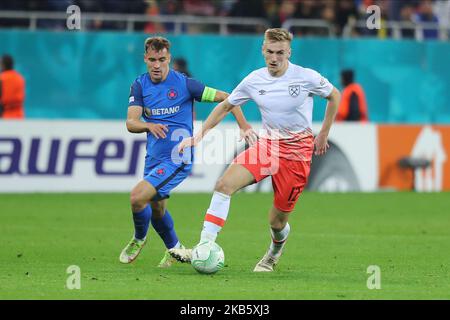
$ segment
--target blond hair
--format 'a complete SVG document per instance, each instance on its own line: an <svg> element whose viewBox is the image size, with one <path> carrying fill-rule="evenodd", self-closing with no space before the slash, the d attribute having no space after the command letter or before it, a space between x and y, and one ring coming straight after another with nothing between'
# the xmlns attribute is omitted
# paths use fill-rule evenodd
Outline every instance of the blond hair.
<svg viewBox="0 0 450 320"><path fill-rule="evenodd" d="M281 28L273 28L265 30L265 34L264 37L264 41L274 42L278 42L287 41L290 43L292 41L293 37L292 32L291 34L288 30Z"/></svg>

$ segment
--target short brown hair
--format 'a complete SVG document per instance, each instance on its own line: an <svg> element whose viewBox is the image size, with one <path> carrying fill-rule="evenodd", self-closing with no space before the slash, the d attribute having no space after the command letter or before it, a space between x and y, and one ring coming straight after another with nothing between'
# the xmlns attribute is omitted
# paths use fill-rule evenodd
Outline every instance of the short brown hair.
<svg viewBox="0 0 450 320"><path fill-rule="evenodd" d="M145 40L145 46L144 44L145 49L145 53L147 53L149 48L158 52L164 49L165 48L169 53L171 44L170 43L166 38L162 37L150 37Z"/></svg>
<svg viewBox="0 0 450 320"><path fill-rule="evenodd" d="M292 32L291 34L288 30L281 28L270 28L272 29L268 29L265 31L264 40L266 41L275 42L288 41L289 43L292 41L293 37Z"/></svg>

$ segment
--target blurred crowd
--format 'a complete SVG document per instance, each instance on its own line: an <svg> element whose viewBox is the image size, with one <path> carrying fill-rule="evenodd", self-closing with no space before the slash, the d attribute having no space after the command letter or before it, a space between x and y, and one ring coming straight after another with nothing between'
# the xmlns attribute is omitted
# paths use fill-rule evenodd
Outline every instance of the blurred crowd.
<svg viewBox="0 0 450 320"><path fill-rule="evenodd" d="M270 27L280 27L287 19L316 19L329 24L332 28L334 35L342 35L345 26L352 21L365 20L368 15L366 9L372 5L377 5L381 8L382 26L387 21L402 21L412 26L425 22L432 22L444 27L449 27L450 11L450 0L16 0L16 1L0 1L0 10L37 11L45 11L64 12L68 6L74 4L79 6L82 12L90 12L136 14L146 14L151 16L170 15L217 16L229 17L262 18L266 20ZM136 23L135 30L141 30L151 33L173 32L176 25L172 22L158 23L152 22ZM126 22L111 22L98 20L91 22L86 27L91 30L124 29ZM187 33L208 32L218 32L217 27L205 25L192 24L194 25L183 25L182 31ZM329 32L320 28L302 27L294 27L290 30L297 35L319 35ZM229 32L260 32L259 28L239 25L231 25ZM61 22L44 21L37 27L65 27ZM27 22L2 19L0 26L12 26ZM389 28L382 28L374 32L380 37L388 37L391 32ZM424 38L437 38L437 29L424 30ZM367 28L352 28L352 35L356 36L368 32ZM402 31L402 37L415 37L413 28Z"/></svg>

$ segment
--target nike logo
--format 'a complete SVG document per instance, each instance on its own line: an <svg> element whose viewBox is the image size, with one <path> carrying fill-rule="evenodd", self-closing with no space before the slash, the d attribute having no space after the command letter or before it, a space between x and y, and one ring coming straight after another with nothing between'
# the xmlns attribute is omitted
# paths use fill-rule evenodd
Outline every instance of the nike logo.
<svg viewBox="0 0 450 320"><path fill-rule="evenodd" d="M266 93L266 91L264 90L259 90L258 93L259 91L259 95L265 95Z"/></svg>

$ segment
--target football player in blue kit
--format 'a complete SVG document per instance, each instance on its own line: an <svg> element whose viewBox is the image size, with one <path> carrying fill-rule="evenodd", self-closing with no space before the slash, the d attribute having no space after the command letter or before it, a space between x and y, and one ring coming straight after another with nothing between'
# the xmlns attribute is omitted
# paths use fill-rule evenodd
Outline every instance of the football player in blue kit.
<svg viewBox="0 0 450 320"><path fill-rule="evenodd" d="M135 232L131 240L121 252L119 260L123 263L131 263L136 259L146 242L146 237L150 222L163 241L167 249L165 254L158 267L169 267L175 260L167 251L173 248L183 248L175 232L173 219L167 208L167 199L174 188L187 178L191 171L193 158L193 150L179 155L177 146L182 139L193 135L193 106L194 100L205 102L220 102L228 98L228 93L208 87L200 82L173 70L169 66L171 60L170 49L170 42L162 37L152 37L145 40L144 60L149 71L141 75L134 81L131 87L126 125L129 132L134 133L147 133L147 148L145 160L144 179L137 184L131 192L130 199ZM246 120L240 108L234 108L232 112L241 130L243 138L248 142L252 143L256 138L256 134Z"/></svg>

